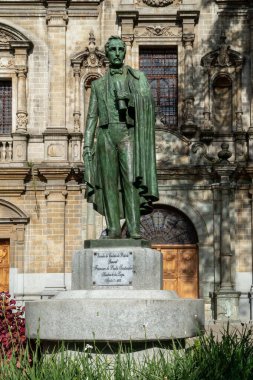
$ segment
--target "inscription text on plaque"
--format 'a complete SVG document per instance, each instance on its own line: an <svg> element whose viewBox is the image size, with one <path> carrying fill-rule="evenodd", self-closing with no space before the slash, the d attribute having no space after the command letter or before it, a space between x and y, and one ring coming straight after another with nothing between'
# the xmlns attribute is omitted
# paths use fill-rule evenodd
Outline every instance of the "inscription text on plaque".
<svg viewBox="0 0 253 380"><path fill-rule="evenodd" d="M122 251L124 250L112 251L101 250L94 252L93 257L92 276L92 280L94 285L114 285L118 286L127 285L131 285L133 276L133 253L130 251Z"/></svg>

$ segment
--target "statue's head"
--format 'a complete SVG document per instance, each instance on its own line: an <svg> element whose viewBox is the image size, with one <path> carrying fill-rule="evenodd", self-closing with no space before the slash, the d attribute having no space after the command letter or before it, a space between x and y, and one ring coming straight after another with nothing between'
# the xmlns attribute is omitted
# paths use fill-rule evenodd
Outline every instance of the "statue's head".
<svg viewBox="0 0 253 380"><path fill-rule="evenodd" d="M111 36L105 45L105 52L106 56L108 59L111 67L113 67L117 68L122 66L123 64L126 52L126 47L125 43L120 37L116 36Z"/></svg>

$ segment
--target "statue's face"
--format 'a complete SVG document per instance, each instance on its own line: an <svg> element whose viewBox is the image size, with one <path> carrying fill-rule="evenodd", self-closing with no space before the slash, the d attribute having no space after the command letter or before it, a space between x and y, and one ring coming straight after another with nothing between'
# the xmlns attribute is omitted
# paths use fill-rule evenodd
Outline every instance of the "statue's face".
<svg viewBox="0 0 253 380"><path fill-rule="evenodd" d="M123 42L120 40L111 40L108 48L107 57L110 63L110 66L113 67L120 67L124 64L123 63L125 56L125 51Z"/></svg>

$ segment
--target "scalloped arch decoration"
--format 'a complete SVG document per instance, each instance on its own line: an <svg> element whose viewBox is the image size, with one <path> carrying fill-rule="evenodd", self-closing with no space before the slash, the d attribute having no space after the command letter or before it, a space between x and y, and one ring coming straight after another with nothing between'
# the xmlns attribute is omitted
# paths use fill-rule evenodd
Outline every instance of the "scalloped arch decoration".
<svg viewBox="0 0 253 380"><path fill-rule="evenodd" d="M142 238L151 241L152 244L170 244L168 245L176 244L180 245L185 244L198 244L198 238L197 233L193 224L189 218L181 211L171 206L163 206L157 204L154 209L152 213L145 215L141 217L140 232ZM124 238L127 234L126 227L124 224L122 234Z"/></svg>

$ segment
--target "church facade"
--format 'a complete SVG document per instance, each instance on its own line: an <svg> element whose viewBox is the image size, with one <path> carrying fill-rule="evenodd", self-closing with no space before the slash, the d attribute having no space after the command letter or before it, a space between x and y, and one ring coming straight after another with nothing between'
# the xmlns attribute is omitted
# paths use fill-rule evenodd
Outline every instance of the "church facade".
<svg viewBox="0 0 253 380"><path fill-rule="evenodd" d="M252 320L251 304L253 265L253 197L253 3L244 0L10 0L1 0L0 5L0 291L10 291L16 298L24 300L50 296L56 291L71 288L72 254L82 247L84 240L99 238L105 229L105 220L86 203L82 155L83 137L92 81L101 77L108 67L103 45L111 35L120 35L127 45L126 64L146 72L156 103L156 137L157 171L160 197L152 214L141 217L141 233L143 238L150 239L154 248L162 252L164 257L163 280L164 289L176 290L181 297L204 298L207 319ZM127 234L123 223L122 236Z"/></svg>

